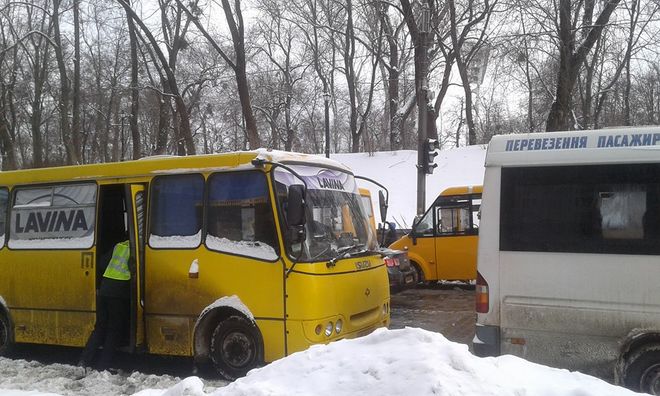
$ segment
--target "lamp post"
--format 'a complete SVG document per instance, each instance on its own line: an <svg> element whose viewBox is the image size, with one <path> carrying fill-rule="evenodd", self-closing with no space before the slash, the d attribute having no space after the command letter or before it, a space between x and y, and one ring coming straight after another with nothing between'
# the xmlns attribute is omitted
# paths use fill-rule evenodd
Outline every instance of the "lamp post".
<svg viewBox="0 0 660 396"><path fill-rule="evenodd" d="M329 105L331 97L330 93L328 91L326 86L323 93L324 101L325 126L325 157L328 158L330 157L330 144L329 121Z"/></svg>
<svg viewBox="0 0 660 396"><path fill-rule="evenodd" d="M425 192L426 164L425 145L427 138L427 105L428 79L427 80L428 69L427 37L430 27L430 10L428 4L423 0L417 22L418 30L419 34L417 46L415 50L418 67L416 79L417 88L416 90L418 110L418 153L417 176L417 216L423 216L425 209Z"/></svg>

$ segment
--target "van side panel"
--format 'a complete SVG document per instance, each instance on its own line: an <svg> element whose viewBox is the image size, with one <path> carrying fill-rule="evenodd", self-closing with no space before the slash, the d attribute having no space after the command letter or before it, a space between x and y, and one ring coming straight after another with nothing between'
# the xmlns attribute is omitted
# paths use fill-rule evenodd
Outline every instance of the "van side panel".
<svg viewBox="0 0 660 396"><path fill-rule="evenodd" d="M660 268L656 260L649 256L552 253L501 252L501 272L507 276L501 278L500 288L501 314L501 353L517 355L535 362L584 372L612 380L612 367L619 354L619 342L634 328L654 328L660 321L660 286L650 287L639 287L650 281L660 279Z"/></svg>

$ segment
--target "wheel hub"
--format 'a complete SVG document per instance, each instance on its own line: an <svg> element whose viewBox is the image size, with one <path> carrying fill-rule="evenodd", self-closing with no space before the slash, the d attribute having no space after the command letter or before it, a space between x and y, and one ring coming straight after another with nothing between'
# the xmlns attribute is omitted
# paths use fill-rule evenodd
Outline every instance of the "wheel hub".
<svg viewBox="0 0 660 396"><path fill-rule="evenodd" d="M230 332L224 339L222 345L222 355L227 364L231 365L232 367L239 368L246 366L251 361L254 354L254 347L248 337L244 334L240 332Z"/></svg>

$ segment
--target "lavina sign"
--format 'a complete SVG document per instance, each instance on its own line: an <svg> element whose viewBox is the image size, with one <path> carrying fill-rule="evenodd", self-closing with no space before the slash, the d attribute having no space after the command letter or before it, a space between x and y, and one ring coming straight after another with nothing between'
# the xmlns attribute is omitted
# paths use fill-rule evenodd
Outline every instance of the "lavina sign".
<svg viewBox="0 0 660 396"><path fill-rule="evenodd" d="M56 210L38 211L26 213L15 213L14 230L15 234L31 233L35 235L42 235L45 233L54 233L78 234L82 231L84 235L90 230L83 209L71 209L69 210ZM23 215L23 220L20 216Z"/></svg>
<svg viewBox="0 0 660 396"><path fill-rule="evenodd" d="M11 219L10 248L13 241L42 240L61 240L66 239L92 237L95 225L96 185L92 184L77 184L73 185L63 185L48 187L17 189L15 202L11 209Z"/></svg>

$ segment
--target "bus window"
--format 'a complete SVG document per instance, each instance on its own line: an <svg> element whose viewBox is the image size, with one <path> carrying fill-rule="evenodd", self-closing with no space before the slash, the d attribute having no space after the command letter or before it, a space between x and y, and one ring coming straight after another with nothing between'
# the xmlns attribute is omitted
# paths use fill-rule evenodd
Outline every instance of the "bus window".
<svg viewBox="0 0 660 396"><path fill-rule="evenodd" d="M94 241L96 194L97 189L95 184L76 184L34 188L20 188L16 189L14 204L12 208L9 247L13 249L44 249L61 248L66 249L91 247Z"/></svg>
<svg viewBox="0 0 660 396"><path fill-rule="evenodd" d="M416 235L424 236L433 235L433 210L428 210L425 214L416 224L414 228L414 231Z"/></svg>
<svg viewBox="0 0 660 396"><path fill-rule="evenodd" d="M210 249L268 260L276 260L278 256L276 232L274 222L265 175L261 172L239 172L235 173L218 173L211 176L209 183L209 196L207 221L208 231L206 243Z"/></svg>
<svg viewBox="0 0 660 396"><path fill-rule="evenodd" d="M0 247L4 246L5 238L6 214L7 214L8 192L7 188L0 188L0 243Z"/></svg>
<svg viewBox="0 0 660 396"><path fill-rule="evenodd" d="M189 175L182 175L162 176L154 179L152 191L152 202L149 246L157 248L195 248L201 243L202 208L204 185L203 176L196 174Z"/></svg>
<svg viewBox="0 0 660 396"><path fill-rule="evenodd" d="M439 234L461 234L466 232L470 227L470 214L469 206L466 204L462 206L450 207L441 206L437 208L437 213L436 217L437 221L437 229Z"/></svg>

